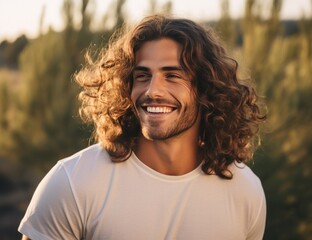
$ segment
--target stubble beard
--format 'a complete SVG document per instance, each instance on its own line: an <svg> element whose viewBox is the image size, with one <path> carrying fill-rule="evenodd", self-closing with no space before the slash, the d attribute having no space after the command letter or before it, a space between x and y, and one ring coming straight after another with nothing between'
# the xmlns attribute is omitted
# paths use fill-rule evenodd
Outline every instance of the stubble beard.
<svg viewBox="0 0 312 240"><path fill-rule="evenodd" d="M189 129L196 123L199 109L198 104L194 103L195 104L185 106L185 107L182 113L180 113L180 117L177 119L164 129L165 128L161 126L161 123L159 123L147 124L141 121L141 130L144 137L149 140L156 141L164 141L179 135L183 133Z"/></svg>

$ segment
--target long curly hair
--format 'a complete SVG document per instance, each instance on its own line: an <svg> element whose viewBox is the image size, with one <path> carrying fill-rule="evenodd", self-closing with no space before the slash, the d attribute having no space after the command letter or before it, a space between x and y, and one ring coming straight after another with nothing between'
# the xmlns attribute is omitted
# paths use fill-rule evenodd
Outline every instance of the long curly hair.
<svg viewBox="0 0 312 240"><path fill-rule="evenodd" d="M162 38L173 39L182 46L180 61L181 66L191 78L201 110L201 132L199 138L199 149L203 159L202 170L207 174L214 174L226 179L232 179L232 174L227 167L234 162L245 162L251 159L254 152L260 144L259 125L267 118L261 111L258 96L253 86L245 80L239 79L237 72L238 63L228 55L220 40L214 33L212 29L201 26L188 19L177 19L159 15L154 15L143 19L140 23L129 31L125 30L115 33L105 48L101 50L98 58L93 62L89 56L86 66L75 75L76 80L82 88L80 95L81 104L80 113L83 119L95 124L95 136L97 140L107 151L115 162L127 160L131 154L135 141L140 134L141 130L139 121L134 112L133 104L130 98L133 80L133 71L135 64L135 54L145 42Z"/></svg>

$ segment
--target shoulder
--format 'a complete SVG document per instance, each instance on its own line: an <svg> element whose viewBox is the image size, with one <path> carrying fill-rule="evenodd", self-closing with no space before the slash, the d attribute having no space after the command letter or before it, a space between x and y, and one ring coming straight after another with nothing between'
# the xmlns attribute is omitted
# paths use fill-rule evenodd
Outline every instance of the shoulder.
<svg viewBox="0 0 312 240"><path fill-rule="evenodd" d="M98 178L103 176L104 169L108 169L111 164L110 158L108 154L100 145L96 144L89 147L78 152L73 155L58 161L50 171L46 175L41 181L36 190L36 193L45 198L48 196L55 194L60 198L68 199L72 197L77 198L76 194L81 190L88 189L90 185L88 183L92 183L98 179Z"/></svg>
<svg viewBox="0 0 312 240"><path fill-rule="evenodd" d="M36 192L43 196L49 196L52 194L57 194L59 198L73 198L75 202L89 194L96 194L96 186L100 183L107 183L113 171L113 164L108 154L98 143L78 152L73 155L58 161L52 169L47 173L38 186Z"/></svg>
<svg viewBox="0 0 312 240"><path fill-rule="evenodd" d="M96 188L89 186L96 186L100 183L107 183L113 173L113 170L116 164L112 162L110 157L106 150L102 148L98 143L87 148L82 150L71 156L61 160L58 163L66 174L68 180L78 198L82 195L90 194L90 193L95 191Z"/></svg>
<svg viewBox="0 0 312 240"><path fill-rule="evenodd" d="M263 190L261 182L259 178L250 168L250 167L243 163L239 163L235 162L229 168L233 175L233 179L231 181L235 184L241 187L240 188L244 187L251 191L253 190L262 192Z"/></svg>
<svg viewBox="0 0 312 240"><path fill-rule="evenodd" d="M98 144L94 145L90 146L78 152L73 155L63 159L58 162L58 164L62 165L66 170L68 174L73 174L74 171L84 170L82 171L84 172L93 167L99 167L110 163L111 162L110 157L106 151ZM86 168L83 167L88 167Z"/></svg>
<svg viewBox="0 0 312 240"><path fill-rule="evenodd" d="M265 194L260 180L250 168L246 165L242 163L236 163L231 166L231 170L233 174L232 185L233 190L236 197L237 202L244 203L236 207L244 209L248 217L247 217L246 221L248 228L248 235L247 239L260 239L263 235L265 223L266 215L266 203Z"/></svg>
<svg viewBox="0 0 312 240"><path fill-rule="evenodd" d="M255 204L263 201L264 197L264 193L263 189L262 184L259 178L250 168L250 167L243 163L234 162L228 166L228 170L232 173L232 178L228 180L229 179L223 179L215 175L209 175L209 181L206 182L206 184L213 185L213 188L219 191L228 193L231 197L240 202L250 201L250 202Z"/></svg>
<svg viewBox="0 0 312 240"><path fill-rule="evenodd" d="M48 173L42 180L38 186L32 198L31 202L21 223L19 229L22 233L34 239L47 239L49 235L50 239L76 239L80 239L83 233L82 230L86 217L84 204L86 197L82 198L88 189L93 189L94 179L97 180L105 166L110 164L110 159L107 153L98 145L93 145L71 156L59 161ZM50 226L48 229L46 226Z"/></svg>
<svg viewBox="0 0 312 240"><path fill-rule="evenodd" d="M248 208L251 211L257 212L261 207L265 208L266 202L264 190L261 181L258 176L254 173L250 167L243 163L235 163L230 166L230 169L233 174L233 178L229 181L229 185L237 201L244 203Z"/></svg>

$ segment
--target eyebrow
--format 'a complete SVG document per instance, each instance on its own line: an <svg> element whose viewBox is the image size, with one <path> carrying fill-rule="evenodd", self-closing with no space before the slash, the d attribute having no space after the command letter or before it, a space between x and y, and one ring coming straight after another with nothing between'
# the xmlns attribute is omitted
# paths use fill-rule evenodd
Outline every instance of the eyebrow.
<svg viewBox="0 0 312 240"><path fill-rule="evenodd" d="M165 71L185 71L181 68L183 67L177 66L163 66L165 67L161 67L160 70ZM141 66L136 66L134 69L134 71L149 71L151 70L147 67Z"/></svg>

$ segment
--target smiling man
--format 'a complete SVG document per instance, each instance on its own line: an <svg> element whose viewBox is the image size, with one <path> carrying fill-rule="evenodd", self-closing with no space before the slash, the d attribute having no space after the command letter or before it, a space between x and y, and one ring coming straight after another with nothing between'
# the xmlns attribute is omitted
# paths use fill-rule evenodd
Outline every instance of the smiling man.
<svg viewBox="0 0 312 240"><path fill-rule="evenodd" d="M94 123L98 143L58 162L38 186L19 228L25 239L187 239L220 239L225 240L262 239L265 225L266 209L265 196L259 179L245 164L252 156L256 148L259 126L265 119L258 106L258 98L253 88L240 81L237 76L237 62L230 58L211 29L206 29L187 19L177 19L160 16L152 16L144 19L130 31L111 41L109 46L103 50L100 58L95 62L91 62L76 75L76 80L83 88L81 95L83 117Z"/></svg>
<svg viewBox="0 0 312 240"><path fill-rule="evenodd" d="M184 174L194 169L201 161L196 152L198 141L200 119L199 112L199 106L196 99L196 95L192 87L190 78L186 72L180 65L179 58L181 54L181 46L175 41L168 38L163 38L155 40L149 41L143 44L136 54L135 61L136 62L133 75L133 83L131 95L131 99L134 104L134 109L141 126L142 136L138 141L135 152L142 161L155 170L161 173L173 175L179 175ZM156 159L150 158L152 154ZM159 154L161 152L166 153L165 155Z"/></svg>

